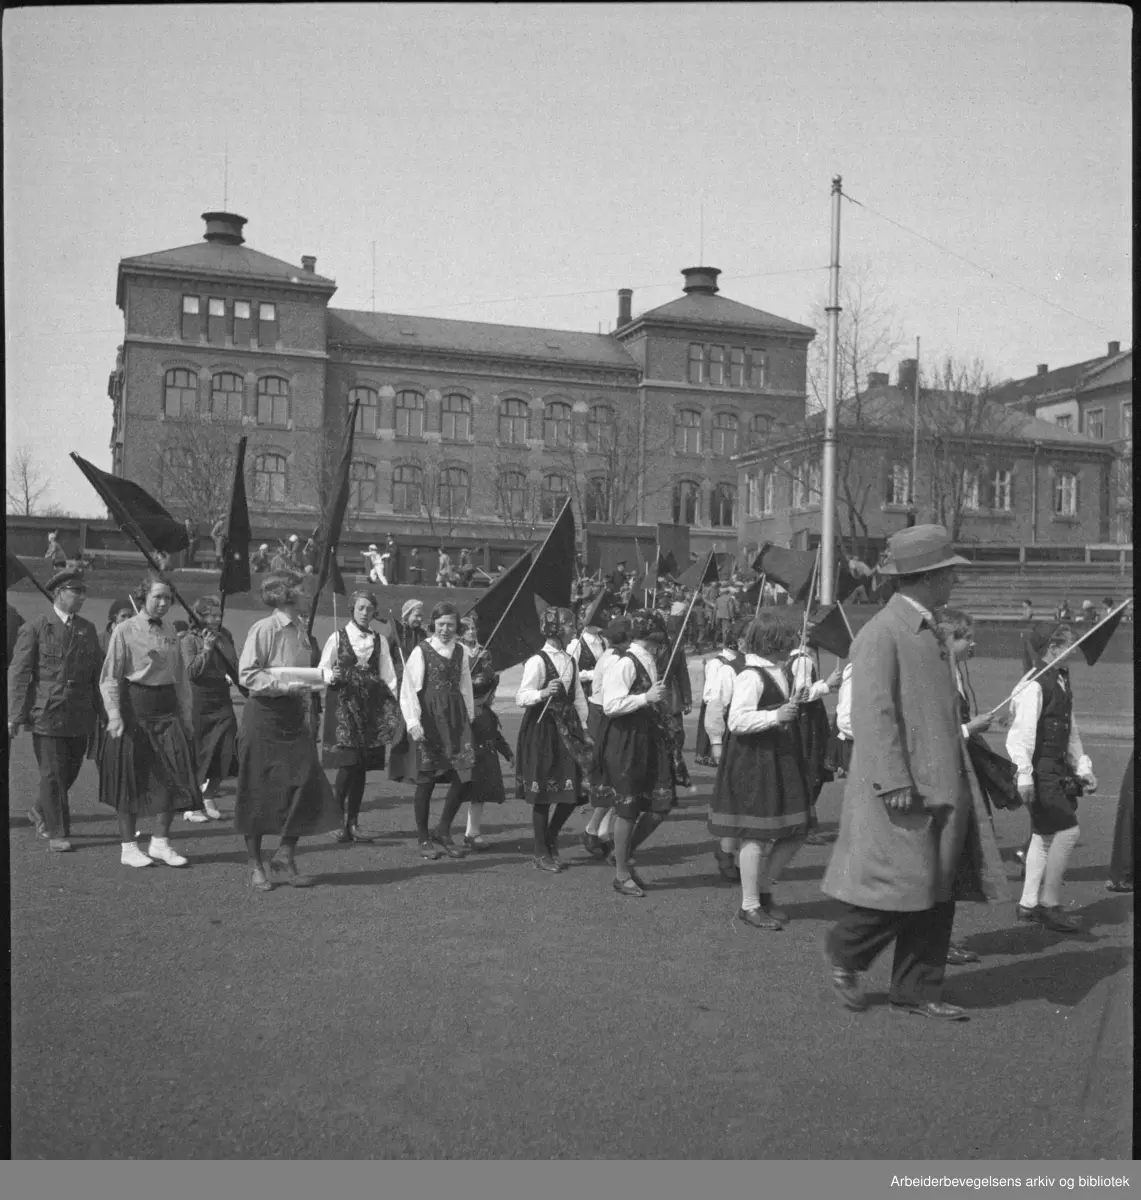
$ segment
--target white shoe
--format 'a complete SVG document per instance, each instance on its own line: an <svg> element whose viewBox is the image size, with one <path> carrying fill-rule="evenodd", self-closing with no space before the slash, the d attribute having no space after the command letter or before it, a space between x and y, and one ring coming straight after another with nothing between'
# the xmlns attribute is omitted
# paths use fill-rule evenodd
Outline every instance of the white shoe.
<svg viewBox="0 0 1141 1200"><path fill-rule="evenodd" d="M208 799L204 801L206 815L209 820L219 820L223 819L223 815L218 809L212 800Z"/></svg>
<svg viewBox="0 0 1141 1200"><path fill-rule="evenodd" d="M163 862L172 867L179 867L187 865L188 859L175 851L168 841L160 841L152 836L147 853L151 859Z"/></svg>
<svg viewBox="0 0 1141 1200"><path fill-rule="evenodd" d="M122 847L121 856L121 864L136 868L147 867L153 865L150 857L143 853L135 842Z"/></svg>
<svg viewBox="0 0 1141 1200"><path fill-rule="evenodd" d="M189 822L196 823L202 823L207 822L209 818L206 813L198 810L191 810L183 813L183 819Z"/></svg>

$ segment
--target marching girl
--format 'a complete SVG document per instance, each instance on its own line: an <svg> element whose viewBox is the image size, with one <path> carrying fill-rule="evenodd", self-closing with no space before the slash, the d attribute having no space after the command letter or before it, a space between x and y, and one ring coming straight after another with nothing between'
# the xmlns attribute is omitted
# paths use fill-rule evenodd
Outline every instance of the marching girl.
<svg viewBox="0 0 1141 1200"><path fill-rule="evenodd" d="M683 717L692 711L692 693L687 660L680 641L683 630L684 613L677 616L664 617L666 635L657 643L656 656L659 674L665 684L665 694L661 710L670 739L674 779L677 786L692 789L688 768L683 756L685 734ZM674 641L678 641L677 650L670 665Z"/></svg>
<svg viewBox="0 0 1141 1200"><path fill-rule="evenodd" d="M745 665L744 637L737 639L736 647L724 647L706 662L702 704L699 714L696 761L708 765L718 766L727 729L727 721L735 679ZM740 872L736 863L736 855L740 848L739 839L732 837L723 837L714 853L720 876L728 882L740 882Z"/></svg>
<svg viewBox="0 0 1141 1200"><path fill-rule="evenodd" d="M592 699L594 683L594 674L599 660L605 652L606 644L599 627L593 624L583 626L582 632L567 644L566 651L576 664L584 695L589 705Z"/></svg>
<svg viewBox="0 0 1141 1200"><path fill-rule="evenodd" d="M100 690L108 722L100 763L100 800L117 810L121 841L121 863L133 867L147 867L157 860L173 867L185 866L188 860L170 846L169 829L175 812L200 808L202 801L197 783L192 743L194 728L191 686L173 627L166 619L173 598L169 583L153 573L144 580L140 613L113 626L100 680ZM135 842L138 818L154 816L157 827L145 855Z"/></svg>
<svg viewBox="0 0 1141 1200"><path fill-rule="evenodd" d="M665 637L665 624L659 614L643 609L631 618L630 632L633 644L606 670L602 682L603 719L600 724L596 752L599 797L612 803L615 810L614 890L627 897L644 897L645 886L629 863L634 850L652 834L676 803L676 788L673 774L671 737L657 708L665 695L665 687L658 679L655 652Z"/></svg>
<svg viewBox="0 0 1141 1200"><path fill-rule="evenodd" d="M509 764L514 763L514 753L502 735L499 720L492 707L500 676L493 668L490 652L479 645L476 622L471 616L463 619L463 645L468 653L475 713L472 723L474 765L471 779L463 785L462 797L467 803L467 825L463 842L468 849L481 852L491 847L480 831L485 803L502 804L506 797L499 757L503 757Z"/></svg>
<svg viewBox="0 0 1141 1200"><path fill-rule="evenodd" d="M838 664L828 679L822 682L820 678L818 657L815 650L797 644L790 653L788 662L793 692L809 698L799 704L798 723L810 797L814 809L825 783L835 778L830 761L831 723L822 697L838 689L842 678L842 667ZM806 837L806 843L816 845L827 844L831 838L812 829Z"/></svg>
<svg viewBox="0 0 1141 1200"><path fill-rule="evenodd" d="M630 619L622 615L609 622L606 633L607 647L598 658L594 668L592 692L588 702L587 732L594 745L591 767L591 780L594 806L582 836L583 847L594 857L606 860L613 852L613 843L610 833L613 824L614 810L609 800L602 802L596 789L601 782L598 757L599 733L603 721L602 686L605 674L629 646L630 632Z"/></svg>
<svg viewBox="0 0 1141 1200"><path fill-rule="evenodd" d="M399 701L405 665L414 648L428 635L423 626L423 602L412 598L402 606L400 619L391 621L389 627L391 631L388 638L389 655L396 675L397 685L395 693ZM388 775L391 780L400 779L404 766L411 753L411 746L405 730L399 741L393 744L389 756Z"/></svg>
<svg viewBox="0 0 1141 1200"><path fill-rule="evenodd" d="M758 929L779 930L790 920L787 913L774 904L772 888L802 846L814 817L798 723L799 707L788 676L774 661L794 646L798 630L774 616L752 621L745 635L745 666L735 679L728 719L729 734L724 746L710 809L709 831L718 838L741 838L738 862L743 892L738 919Z"/></svg>
<svg viewBox="0 0 1141 1200"><path fill-rule="evenodd" d="M533 866L555 874L562 870L557 843L558 834L575 807L586 802L590 791L591 746L586 737L587 705L575 663L564 647L574 633L574 617L570 610L549 607L540 618L540 629L546 640L541 651L526 661L515 702L525 710L517 741L516 795L531 804L534 842Z"/></svg>
<svg viewBox="0 0 1141 1200"><path fill-rule="evenodd" d="M250 626L238 664L239 682L250 692L244 706L239 749L239 765L234 822L235 831L244 836L253 891L268 892L277 880L298 888L312 886L314 878L299 871L294 858L299 838L329 832L341 824L340 812L318 759L312 724L311 692L322 685L280 678L270 668L310 668L314 649L302 622L299 606L304 576L289 569L267 574L260 586L261 601L274 612ZM261 856L261 841L266 834L277 834L281 840L267 871Z"/></svg>
<svg viewBox="0 0 1141 1200"><path fill-rule="evenodd" d="M217 596L204 596L195 603L194 612L204 624L201 630L188 631L181 639L180 646L192 687L195 748L198 784L203 794L205 812L189 811L183 815L187 821L221 820L222 815L214 803L222 779L237 776L237 720L231 698L230 683L238 678L238 656L231 633L221 625L221 602Z"/></svg>
<svg viewBox="0 0 1141 1200"><path fill-rule="evenodd" d="M453 603L445 601L434 606L429 619L430 636L416 644L406 658L399 702L408 732L408 742L393 748L389 776L415 783L414 808L420 857L434 861L443 855L461 859L466 852L454 844L450 828L462 802L462 784L471 779L474 761L471 722L475 713L469 657L457 637L458 611ZM434 787L439 781L449 785L438 825L429 831L430 804Z"/></svg>
<svg viewBox="0 0 1141 1200"><path fill-rule="evenodd" d="M322 759L323 769L337 768L333 792L344 821L332 836L339 843L372 843L375 839L361 830L358 823L368 772L385 767L386 745L392 743L403 730L397 695L398 683L387 640L370 626L378 608L374 593L358 589L351 596L352 620L328 638L319 665L329 679L323 716Z"/></svg>

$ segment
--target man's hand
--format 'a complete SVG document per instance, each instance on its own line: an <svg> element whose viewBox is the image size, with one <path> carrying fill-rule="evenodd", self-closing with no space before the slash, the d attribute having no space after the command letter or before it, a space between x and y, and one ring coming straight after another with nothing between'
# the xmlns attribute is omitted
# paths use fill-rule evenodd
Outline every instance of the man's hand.
<svg viewBox="0 0 1141 1200"><path fill-rule="evenodd" d="M1035 787L1032 781L1027 783L1019 782L1017 785L1017 791L1024 804L1028 806L1034 802L1036 793Z"/></svg>
<svg viewBox="0 0 1141 1200"><path fill-rule="evenodd" d="M913 800L913 788L907 787L884 793L882 799L888 808L897 811L905 811L911 807Z"/></svg>
<svg viewBox="0 0 1141 1200"><path fill-rule="evenodd" d="M991 718L985 715L981 715L974 718L966 724L967 735L984 732L989 729L992 723Z"/></svg>
<svg viewBox="0 0 1141 1200"><path fill-rule="evenodd" d="M117 738L123 734L124 726L122 719L118 718L112 718L108 721L107 730L108 737Z"/></svg>
<svg viewBox="0 0 1141 1200"><path fill-rule="evenodd" d="M218 634L211 630L205 630L202 636L204 648L208 649L212 649L218 640Z"/></svg>

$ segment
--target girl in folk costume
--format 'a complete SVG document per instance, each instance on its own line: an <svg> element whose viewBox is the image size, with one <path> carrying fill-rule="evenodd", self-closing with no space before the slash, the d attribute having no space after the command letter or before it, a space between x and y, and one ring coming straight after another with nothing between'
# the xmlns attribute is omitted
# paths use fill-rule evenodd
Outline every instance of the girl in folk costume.
<svg viewBox="0 0 1141 1200"><path fill-rule="evenodd" d="M609 832L613 825L614 809L609 799L603 801L597 788L602 783L598 755L600 731L604 718L602 706L603 682L606 673L629 647L631 621L623 615L612 620L607 627L606 640L609 644L599 657L594 668L591 694L588 700L587 732L594 744L594 753L591 766L591 781L595 804L582 836L583 845L590 855L600 859L606 859L613 853L613 842Z"/></svg>
<svg viewBox="0 0 1141 1200"><path fill-rule="evenodd" d="M397 678L396 697L400 697L405 664L412 651L428 635L423 626L423 603L412 598L402 606L400 619L391 621L388 642L390 657ZM406 730L399 741L393 744L389 758L388 773L390 779L400 779L411 750Z"/></svg>
<svg viewBox="0 0 1141 1200"><path fill-rule="evenodd" d="M729 734L723 749L710 810L709 829L713 836L741 838L738 860L742 889L742 904L737 918L759 929L778 930L789 921L788 914L775 905L771 889L801 847L813 820L811 795L805 766L798 719L800 696L792 691L790 677L774 660L795 645L798 629L774 611L752 621L745 635L746 652L745 665L735 681L728 719Z"/></svg>
<svg viewBox="0 0 1141 1200"><path fill-rule="evenodd" d="M191 811L184 814L187 821L221 820L222 815L214 803L222 778L237 777L237 751L238 726L230 691L231 682L238 683L238 656L231 633L222 626L221 600L216 596L204 596L195 603L194 612L203 623L203 627L186 633L180 641L180 648L192 686L195 752L197 764L197 781L204 798L205 812Z"/></svg>
<svg viewBox="0 0 1141 1200"><path fill-rule="evenodd" d="M1036 922L1055 932L1070 933L1080 930L1080 923L1061 912L1060 889L1068 862L1079 835L1077 801L1083 790L1094 791L1098 785L1073 718L1073 700L1067 667L1048 668L1037 680L1020 684L1011 702L1011 722L1005 748L1017 771L1017 789L1030 811L1032 836L1026 856L1024 889L1016 911L1019 921ZM1044 665L1051 664L1072 642L1069 626L1042 624L1024 636L1025 679Z"/></svg>
<svg viewBox="0 0 1141 1200"><path fill-rule="evenodd" d="M462 801L462 784L472 778L474 759L471 724L475 711L468 655L457 638L457 606L447 601L436 604L430 616L431 635L416 645L407 658L401 686L400 703L408 733L408 743L393 749L390 775L415 783L414 809L420 856L432 861L443 855L462 859L465 851L454 844L450 828ZM436 829L428 830L432 792L437 781L448 785L443 811Z"/></svg>
<svg viewBox="0 0 1141 1200"><path fill-rule="evenodd" d="M147 867L157 860L175 867L185 866L188 860L172 848L168 836L174 813L201 807L201 793L197 783L192 743L194 727L191 686L173 627L166 619L172 600L171 586L160 576L148 575L143 586L141 612L113 627L100 679L100 690L107 717L106 735L100 760L100 800L117 810L121 841L121 863L133 867ZM135 842L138 818L148 816L156 818L157 828L144 855Z"/></svg>
<svg viewBox="0 0 1141 1200"><path fill-rule="evenodd" d="M744 639L743 635L737 639L736 648L724 647L706 662L702 704L699 714L696 761L708 765L718 766L727 729L727 721L736 677L745 666ZM739 838L723 837L714 853L720 876L728 882L740 882L740 872L736 862L736 855L740 848Z"/></svg>
<svg viewBox="0 0 1141 1200"><path fill-rule="evenodd" d="M344 822L332 835L339 843L371 843L376 839L360 830L358 822L368 771L384 768L386 745L398 740L403 728L397 696L398 684L387 640L370 626L378 608L375 595L367 590L354 591L351 598L352 620L328 638L319 665L330 679L323 716L322 761L324 769L336 768L334 791Z"/></svg>
<svg viewBox="0 0 1141 1200"><path fill-rule="evenodd" d="M656 657L659 675L665 683L666 691L661 710L670 737L671 755L675 785L692 789L688 768L683 756L685 735L683 718L692 711L692 694L687 661L680 642L683 629L684 616L666 617L662 613L667 635L657 644ZM676 641L677 651L672 653Z"/></svg>
<svg viewBox="0 0 1141 1200"><path fill-rule="evenodd" d="M575 664L564 647L574 633L574 616L570 609L547 608L540 619L540 629L546 640L541 651L526 661L515 702L525 710L517 742L516 795L531 804L534 842L533 866L555 874L562 870L557 843L558 834L575 807L587 801L590 789L591 746L586 737L587 704Z"/></svg>
<svg viewBox="0 0 1141 1200"><path fill-rule="evenodd" d="M798 722L810 797L814 808L825 783L835 778L830 763L831 722L824 703L823 696L838 689L842 678L842 667L838 664L821 688L819 662L816 651L801 643L790 652L788 663L791 685L794 693L805 695L811 693L812 697L799 705ZM814 829L807 834L806 843L816 845L826 844L833 839Z"/></svg>
<svg viewBox="0 0 1141 1200"><path fill-rule="evenodd" d="M472 726L474 761L472 779L463 785L462 799L467 801L467 826L463 844L471 850L484 851L491 846L482 835L481 824L485 803L502 804L506 797L499 759L500 755L510 764L514 762L514 754L502 735L499 720L492 708L499 677L493 666L490 653L478 644L475 618L465 617L463 621L463 645L468 654L475 711Z"/></svg>
<svg viewBox="0 0 1141 1200"><path fill-rule="evenodd" d="M591 624L583 627L582 632L568 643L566 648L567 652L576 664L584 695L590 705L594 687L594 674L599 660L605 651L606 643L598 626Z"/></svg>
<svg viewBox="0 0 1141 1200"><path fill-rule="evenodd" d="M254 891L270 891L275 880L297 887L311 886L315 879L300 872L294 859L298 838L329 832L341 823L338 807L319 762L312 723L311 691L321 686L273 673L272 668L311 668L314 650L299 613L303 576L295 571L273 572L260 583L261 599L274 612L251 626L240 656L238 670L240 684L250 691L244 707L239 748L239 764L234 829L244 837ZM267 871L261 856L261 842L266 833L279 835L280 843Z"/></svg>
<svg viewBox="0 0 1141 1200"><path fill-rule="evenodd" d="M671 738L657 707L665 696L665 685L659 681L655 656L657 645L665 640L665 624L659 614L644 609L632 616L630 631L633 643L605 672L602 682L603 719L600 724L596 752L599 785L595 794L615 805L615 890L625 897L644 897L645 885L631 865L631 855L659 825L676 803Z"/></svg>

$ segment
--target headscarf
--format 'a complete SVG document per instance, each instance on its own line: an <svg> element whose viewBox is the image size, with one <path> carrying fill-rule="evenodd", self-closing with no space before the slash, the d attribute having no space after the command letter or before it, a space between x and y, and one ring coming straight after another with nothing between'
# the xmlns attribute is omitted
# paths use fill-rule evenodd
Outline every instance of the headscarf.
<svg viewBox="0 0 1141 1200"><path fill-rule="evenodd" d="M423 602L415 599L410 599L404 603L401 609L401 620L406 624L410 616L417 610L423 610Z"/></svg>

